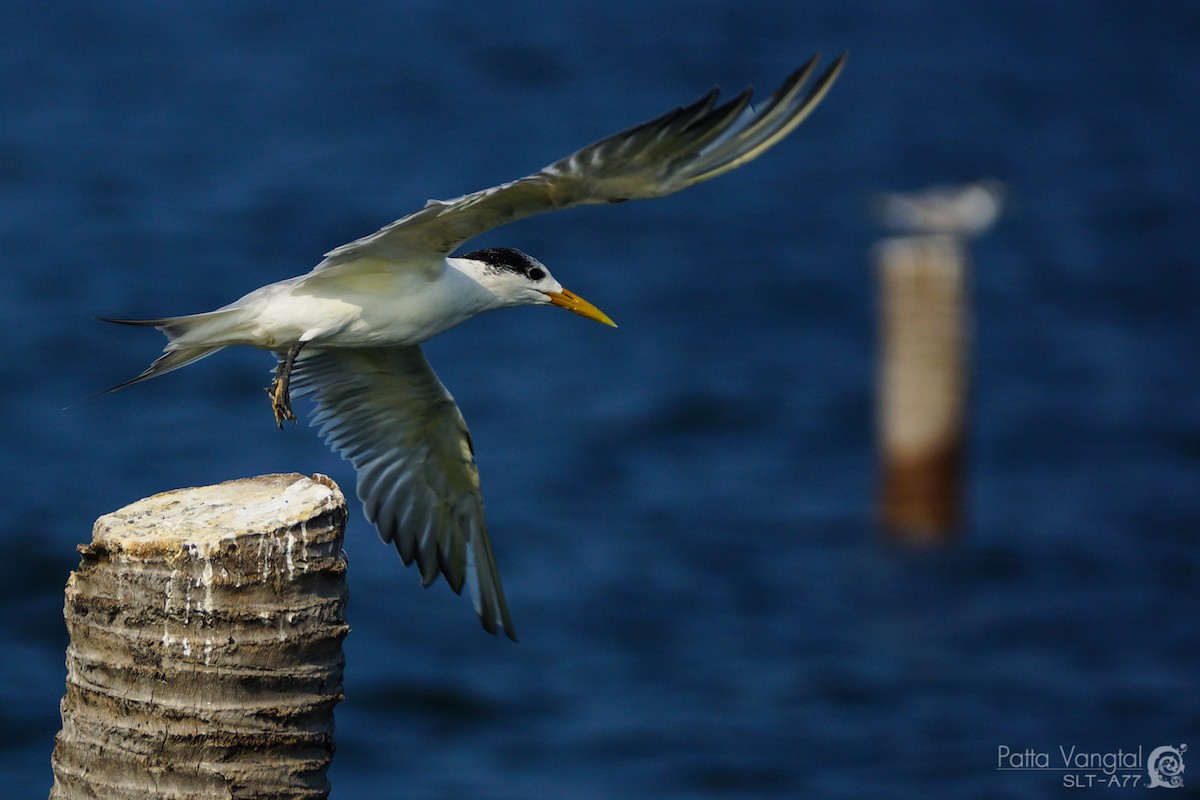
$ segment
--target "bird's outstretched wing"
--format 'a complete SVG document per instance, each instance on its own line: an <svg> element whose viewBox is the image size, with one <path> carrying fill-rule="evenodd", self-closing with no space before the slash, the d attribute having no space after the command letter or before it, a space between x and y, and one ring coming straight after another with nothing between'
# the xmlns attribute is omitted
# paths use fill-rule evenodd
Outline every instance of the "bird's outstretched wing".
<svg viewBox="0 0 1200 800"><path fill-rule="evenodd" d="M843 53L806 91L805 86L817 67L815 55L757 109L750 106L750 89L717 106L717 88L688 106L678 108L655 119L600 140L530 176L450 200L430 200L423 209L398 220L372 234L329 251L316 270L353 269L353 263L367 259L375 270L380 262L427 264L448 254L474 236L511 221L549 211L576 206L664 196L715 177L758 157L798 126L826 94L846 61Z"/></svg>
<svg viewBox="0 0 1200 800"><path fill-rule="evenodd" d="M510 638L516 639L486 531L479 477L466 424L454 401L417 346L385 348L341 348L301 353L291 379L294 395L312 395L317 406L311 422L333 449L353 464L357 472L357 492L369 520L375 524L383 541L393 543L406 565L415 561L426 587L441 574L457 594L466 582L484 628L494 635L501 627Z"/></svg>

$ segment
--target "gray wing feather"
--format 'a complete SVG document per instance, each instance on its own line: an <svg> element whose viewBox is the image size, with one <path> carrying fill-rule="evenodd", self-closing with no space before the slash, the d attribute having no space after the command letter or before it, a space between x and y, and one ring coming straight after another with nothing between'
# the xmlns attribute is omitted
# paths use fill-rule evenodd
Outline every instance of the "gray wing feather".
<svg viewBox="0 0 1200 800"><path fill-rule="evenodd" d="M357 492L368 520L375 524L383 541L394 544L406 566L415 562L426 587L442 575L457 594L467 584L484 628L494 635L500 629L516 641L486 530L479 477L465 422L454 401L430 367L418 346L390 348L343 348L305 352L298 359L291 379L294 396L312 395L316 405L311 421L329 445L354 465L358 475Z"/></svg>
<svg viewBox="0 0 1200 800"><path fill-rule="evenodd" d="M316 270L351 269L360 260L426 264L449 253L474 236L514 220L549 211L581 205L660 197L711 179L752 160L780 141L807 117L829 90L846 61L844 53L805 91L819 59L816 55L792 75L758 110L750 106L750 89L718 107L716 88L695 102L592 144L530 176L450 200L430 200L423 209L390 224L372 234L329 251Z"/></svg>

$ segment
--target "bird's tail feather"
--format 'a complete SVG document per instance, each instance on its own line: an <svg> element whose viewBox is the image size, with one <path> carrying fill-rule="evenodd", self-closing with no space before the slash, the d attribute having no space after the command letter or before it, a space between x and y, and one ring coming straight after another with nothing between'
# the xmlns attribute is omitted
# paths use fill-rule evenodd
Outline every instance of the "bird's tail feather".
<svg viewBox="0 0 1200 800"><path fill-rule="evenodd" d="M198 342L194 345L181 345L176 342L197 327L227 314L230 310L223 309L217 311L185 316L156 319L134 320L128 319L100 318L101 321L141 327L153 327L167 335L168 343L163 354L159 357L145 370L136 377L103 391L101 395L116 391L180 368L223 349L224 345L213 345Z"/></svg>

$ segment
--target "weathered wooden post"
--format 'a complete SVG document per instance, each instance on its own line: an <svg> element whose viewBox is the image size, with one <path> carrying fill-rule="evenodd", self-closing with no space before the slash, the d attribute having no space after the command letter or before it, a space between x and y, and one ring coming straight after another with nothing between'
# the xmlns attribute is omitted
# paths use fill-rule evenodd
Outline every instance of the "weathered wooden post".
<svg viewBox="0 0 1200 800"><path fill-rule="evenodd" d="M65 615L70 636L61 729L54 748L52 800L161 798L324 798L330 793L326 773L333 751L333 706L342 698L345 562L341 548L347 509L341 492L327 477L290 474L264 476L154 495L100 518L66 589Z"/></svg>
<svg viewBox="0 0 1200 800"><path fill-rule="evenodd" d="M967 257L962 243L950 236L920 236L887 239L876 251L881 299L880 318L881 362L879 367L877 415L881 454L880 518L890 536L910 541L932 541L952 534L960 525L967 386L968 314L966 305Z"/></svg>
<svg viewBox="0 0 1200 800"><path fill-rule="evenodd" d="M971 321L969 298L970 262L965 241L988 230L1000 214L1005 187L989 180L963 186L939 187L912 195L893 194L881 197L877 209L883 224L900 234L884 240L874 250L880 297L879 309L880 355L877 408L880 461L879 518L891 538L912 542L932 542L950 537L960 528L963 515L964 471Z"/></svg>

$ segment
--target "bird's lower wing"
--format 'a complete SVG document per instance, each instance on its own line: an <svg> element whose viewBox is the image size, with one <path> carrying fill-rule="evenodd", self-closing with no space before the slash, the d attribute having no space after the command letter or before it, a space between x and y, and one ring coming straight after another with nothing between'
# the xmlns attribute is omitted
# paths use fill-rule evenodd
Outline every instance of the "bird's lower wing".
<svg viewBox="0 0 1200 800"><path fill-rule="evenodd" d="M384 541L394 544L405 564L416 562L424 585L429 586L441 573L456 593L467 583L484 628L494 634L501 628L516 641L487 534L479 478L466 424L455 403L417 346L408 347L316 350L301 353L291 379L295 395L311 395L317 404L312 421L330 446L354 465L358 475L357 492L369 520L375 525Z"/></svg>
<svg viewBox="0 0 1200 800"><path fill-rule="evenodd" d="M330 251L316 270L353 269L356 262L366 261L376 270L379 262L427 264L447 255L472 237L503 224L540 213L574 206L663 196L713 178L758 157L798 126L824 97L844 65L844 54L809 86L818 59L814 56L756 109L750 105L750 89L718 106L716 88L694 103L595 142L525 178L449 200L430 200L423 209L388 225L376 232Z"/></svg>

